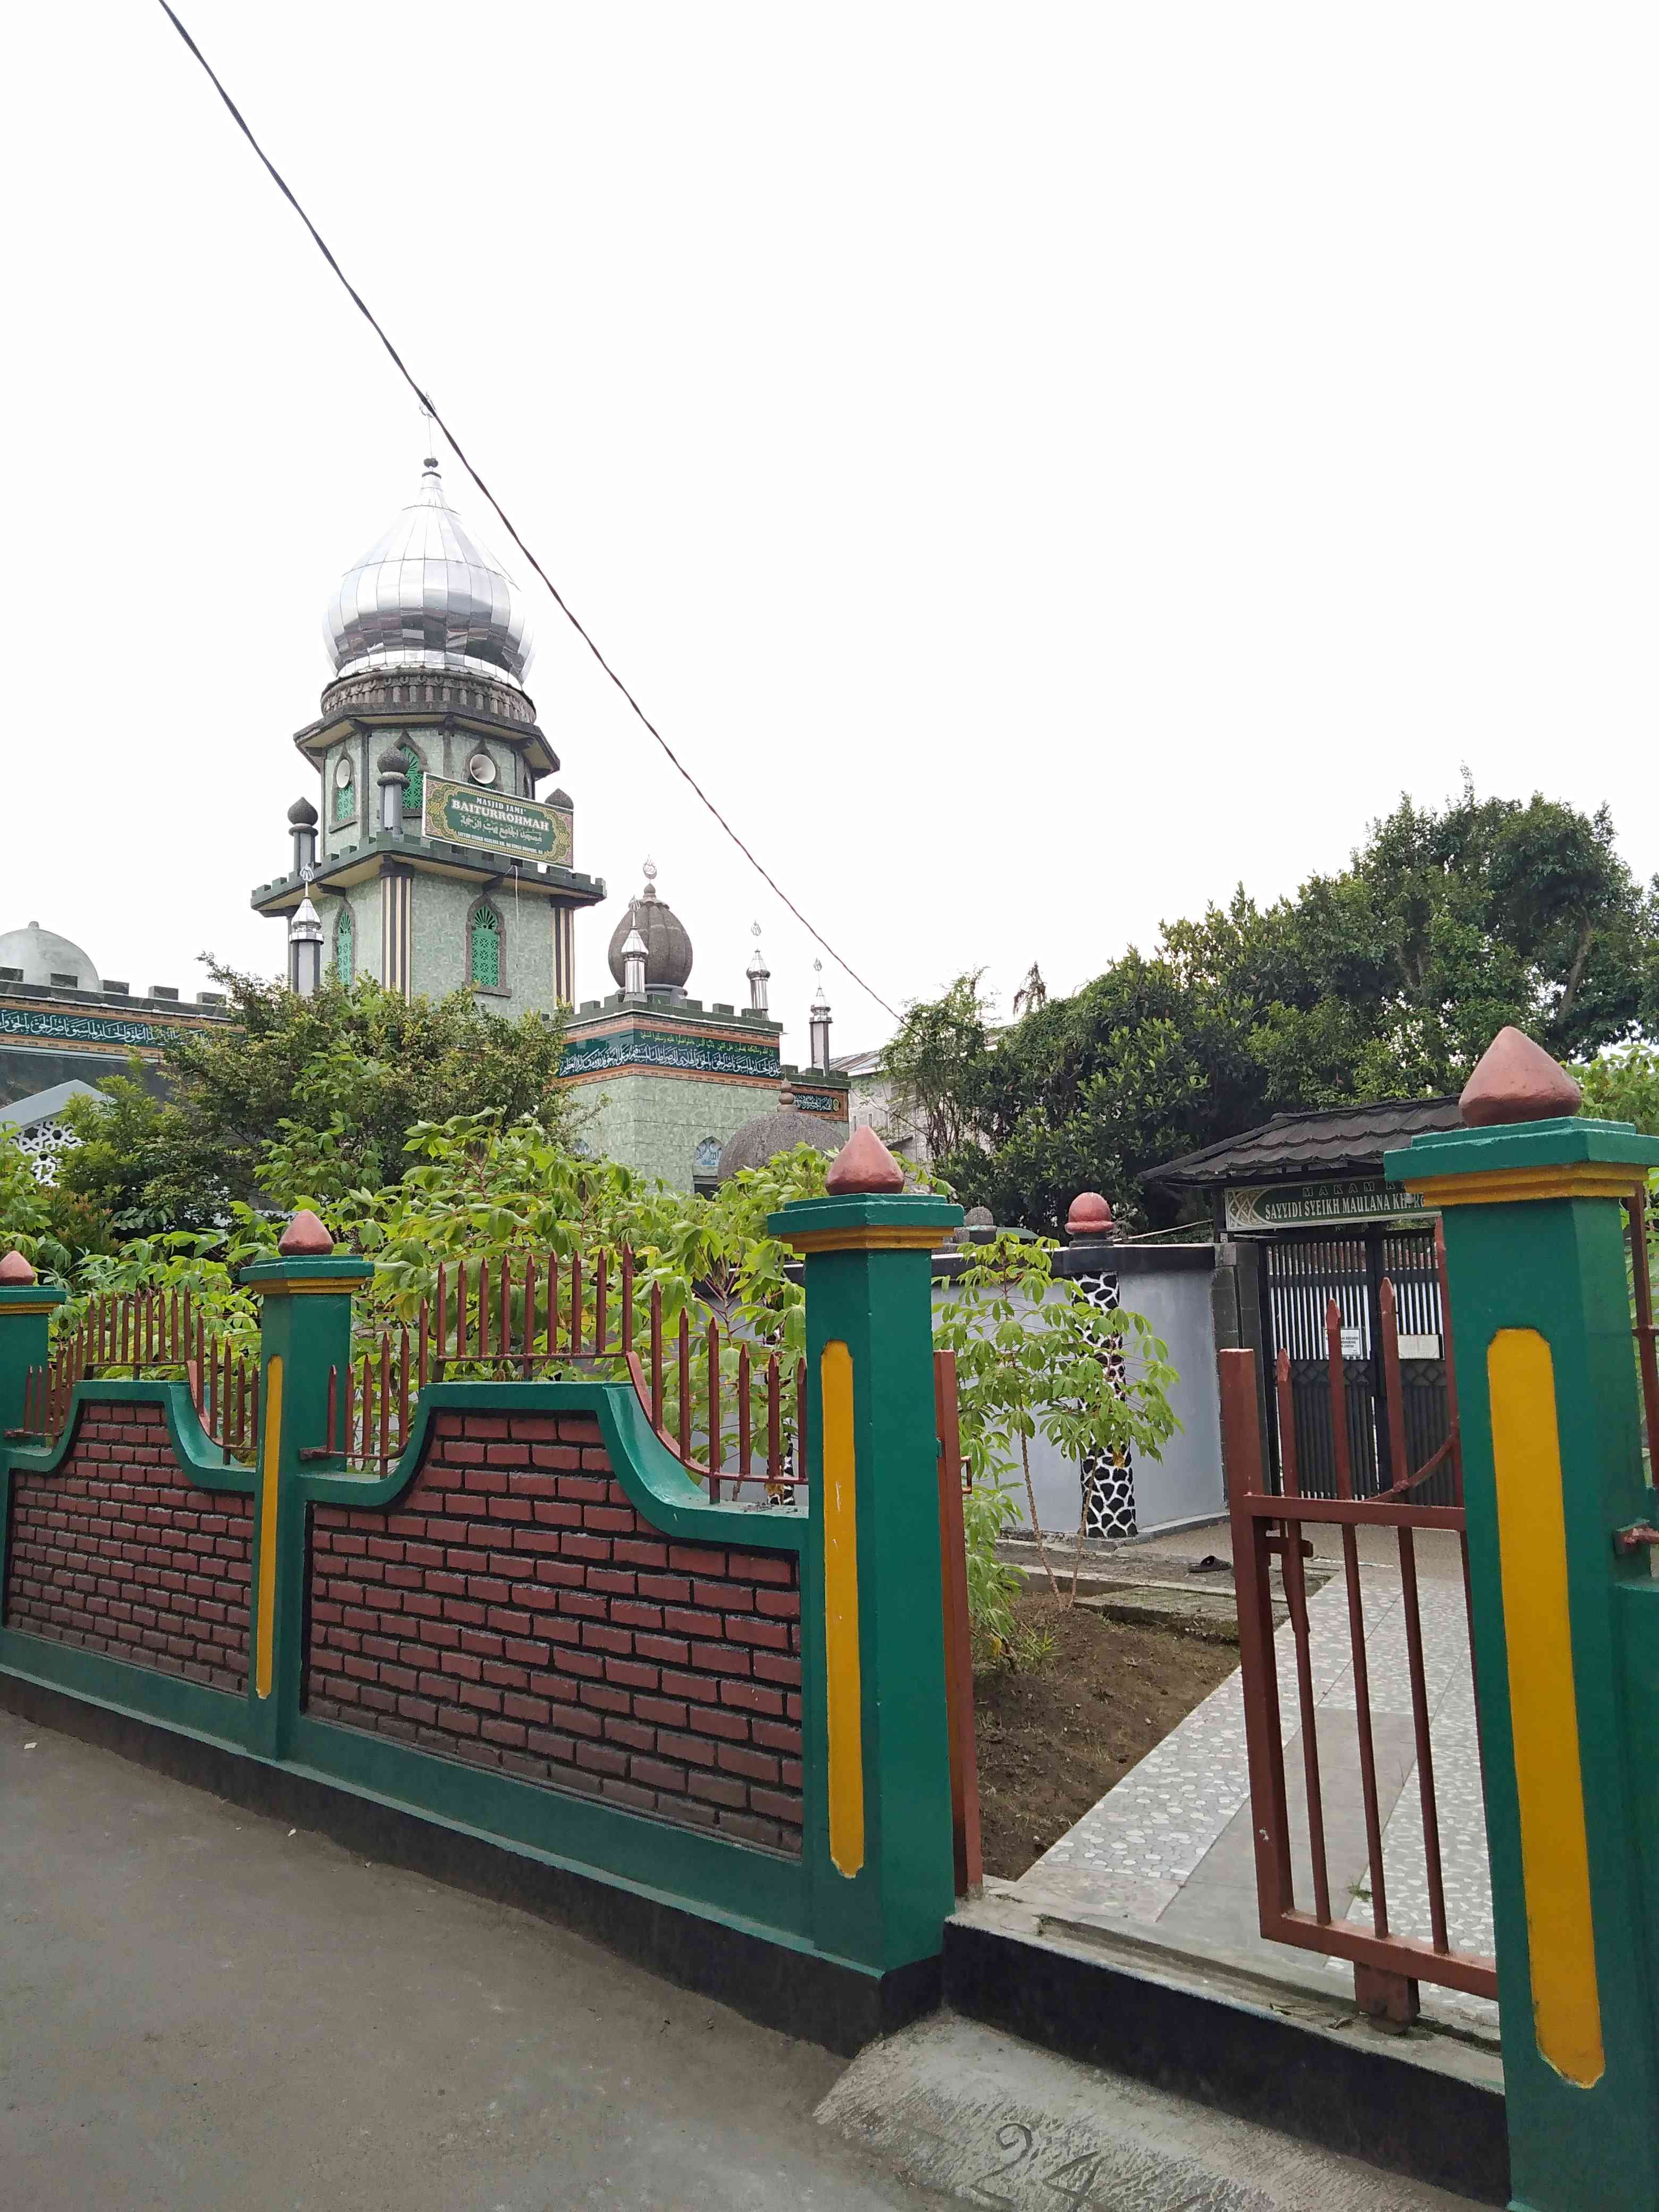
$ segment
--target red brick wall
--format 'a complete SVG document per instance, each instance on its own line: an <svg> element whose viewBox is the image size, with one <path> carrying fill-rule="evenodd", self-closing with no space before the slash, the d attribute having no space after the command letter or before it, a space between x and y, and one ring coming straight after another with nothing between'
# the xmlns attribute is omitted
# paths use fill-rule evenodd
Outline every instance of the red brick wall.
<svg viewBox="0 0 1659 2212"><path fill-rule="evenodd" d="M15 1471L4 1617L7 1626L237 1692L246 1686L253 1518L249 1496L197 1487L177 1464L161 1405L111 1403L88 1406L64 1462L50 1476Z"/></svg>
<svg viewBox="0 0 1659 2212"><path fill-rule="evenodd" d="M592 1418L456 1412L439 1415L422 1470L391 1510L368 1512L319 1504L313 1511L307 1705L313 1715L791 1853L800 1850L799 1590L795 1556L674 1541L639 1516L615 1479Z"/></svg>

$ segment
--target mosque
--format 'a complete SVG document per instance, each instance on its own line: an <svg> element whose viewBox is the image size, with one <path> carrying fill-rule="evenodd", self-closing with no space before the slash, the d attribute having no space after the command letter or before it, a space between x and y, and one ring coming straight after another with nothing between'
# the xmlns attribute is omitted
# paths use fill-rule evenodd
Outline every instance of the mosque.
<svg viewBox="0 0 1659 2212"><path fill-rule="evenodd" d="M606 900L606 883L575 866L574 807L526 684L533 651L521 593L447 502L436 459L426 459L416 498L342 578L325 611L325 641L332 670L317 717L294 734L312 786L288 811L289 870L252 893L254 910L284 925L290 988L309 994L329 970L345 981L372 975L388 990L435 998L465 988L489 1011L565 1016L564 1079L582 1100L582 1140L592 1150L686 1189L712 1190L724 1176L799 1140L836 1150L848 1132L848 1076L830 1065L830 1012L820 983L810 1018L811 1066L804 1072L781 1060L781 1027L768 1008L769 968L757 942L746 965L747 1005L690 998L693 943L646 863L642 887L610 933L611 996L574 1005L577 917ZM127 1052L158 1060L171 1026L223 1019L210 994L185 1015L174 992L154 986L140 1021L102 1002L127 988L102 982L87 954L33 924L0 939L0 1089L15 1102L3 1117L33 1132L48 1128L52 1100L8 1062L9 1030L52 1041L54 1084L125 1066Z"/></svg>

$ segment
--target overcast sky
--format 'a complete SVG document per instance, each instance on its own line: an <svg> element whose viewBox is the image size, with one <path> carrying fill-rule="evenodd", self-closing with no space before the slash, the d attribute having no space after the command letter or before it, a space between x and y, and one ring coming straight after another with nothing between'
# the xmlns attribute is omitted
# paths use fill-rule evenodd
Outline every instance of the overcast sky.
<svg viewBox="0 0 1659 2212"><path fill-rule="evenodd" d="M1402 788L1438 800L1468 763L1481 789L1611 803L1632 865L1659 868L1654 782L1659 137L1651 127L1659 21L1650 6L1085 5L428 4L427 0L180 0L184 18L530 544L672 743L817 926L895 1006L981 963L1005 1002L1034 958L1058 992L1242 880L1265 901L1344 857ZM5 599L11 610L2 928L34 917L82 943L106 973L199 989L198 952L274 971L281 933L250 913L248 890L287 866L286 806L314 783L291 747L328 674L319 618L334 581L415 494L422 441L416 405L158 9L135 0L8 13ZM538 645L529 684L575 805L575 859L612 893L577 929L581 994L609 989L603 947L647 852L696 944L694 994L741 1001L750 921L761 919L790 1052L804 1057L814 948L693 800L517 561ZM887 1017L830 969L837 1050L879 1042ZM445 483L465 521L501 556L504 537L452 462Z"/></svg>

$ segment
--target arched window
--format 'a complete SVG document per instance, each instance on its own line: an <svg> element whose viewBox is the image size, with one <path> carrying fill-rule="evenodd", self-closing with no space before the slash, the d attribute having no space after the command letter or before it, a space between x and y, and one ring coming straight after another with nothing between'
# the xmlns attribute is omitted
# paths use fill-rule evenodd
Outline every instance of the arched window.
<svg viewBox="0 0 1659 2212"><path fill-rule="evenodd" d="M496 990L501 988L502 967L502 927L501 917L493 907L482 902L473 908L469 923L469 976L472 987Z"/></svg>
<svg viewBox="0 0 1659 2212"><path fill-rule="evenodd" d="M410 757L410 765L404 781L402 799L402 809L405 815L421 816L423 811L424 769L420 757L406 734L403 739L404 749Z"/></svg>
<svg viewBox="0 0 1659 2212"><path fill-rule="evenodd" d="M336 765L334 775L332 821L337 824L349 822L356 817L356 793L354 775L349 757L343 752Z"/></svg>
<svg viewBox="0 0 1659 2212"><path fill-rule="evenodd" d="M355 977L355 921L351 907L343 904L336 920L334 935L334 965L337 980L343 987L350 988Z"/></svg>

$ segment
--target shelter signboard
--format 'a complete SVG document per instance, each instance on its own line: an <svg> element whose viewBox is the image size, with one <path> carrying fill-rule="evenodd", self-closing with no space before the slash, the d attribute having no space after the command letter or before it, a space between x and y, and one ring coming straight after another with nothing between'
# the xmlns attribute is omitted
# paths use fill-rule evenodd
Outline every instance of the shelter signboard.
<svg viewBox="0 0 1659 2212"><path fill-rule="evenodd" d="M1323 1182L1291 1185L1227 1187L1225 1193L1225 1226L1228 1233L1258 1234L1289 1228L1390 1221L1426 1212L1419 1196L1376 1178L1361 1181Z"/></svg>
<svg viewBox="0 0 1659 2212"><path fill-rule="evenodd" d="M425 779L422 825L426 837L454 841L557 866L569 866L572 854L572 814L564 809L430 776Z"/></svg>

